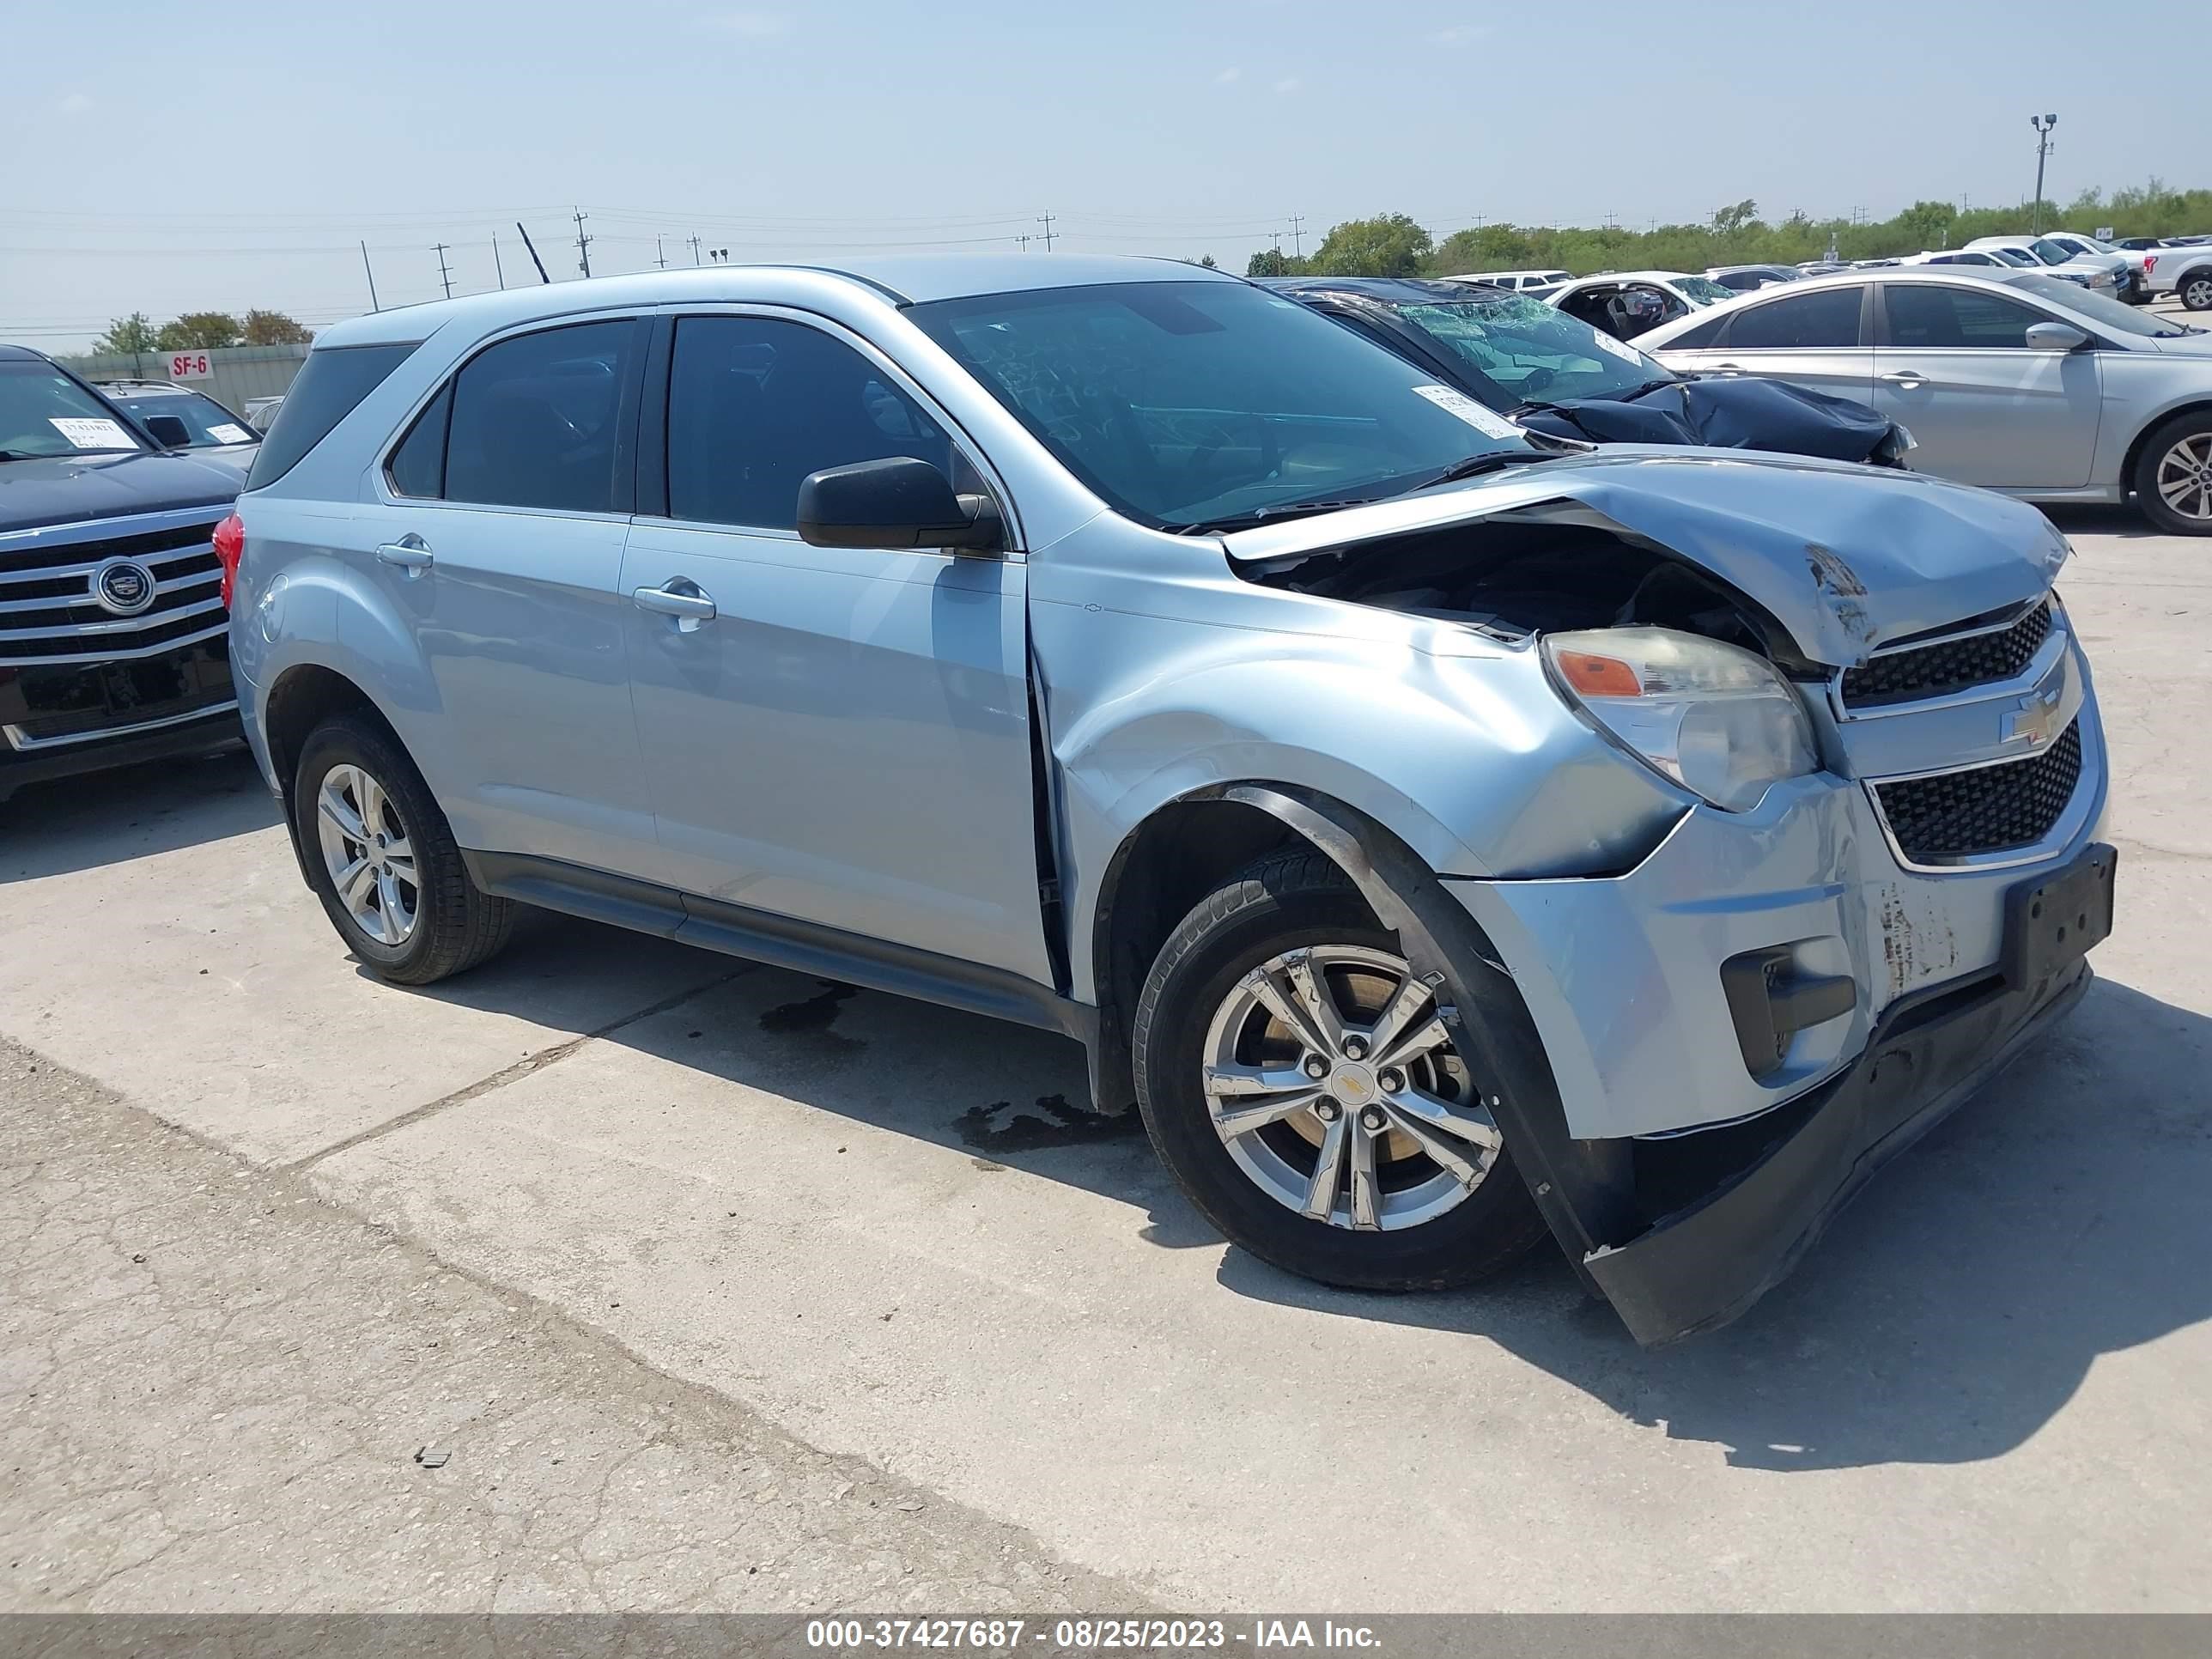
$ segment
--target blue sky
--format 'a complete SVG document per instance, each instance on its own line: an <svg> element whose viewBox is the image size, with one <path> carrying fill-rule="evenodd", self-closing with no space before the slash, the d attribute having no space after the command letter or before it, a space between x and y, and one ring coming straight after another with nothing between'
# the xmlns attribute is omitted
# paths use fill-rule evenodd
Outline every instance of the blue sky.
<svg viewBox="0 0 2212 1659"><path fill-rule="evenodd" d="M1415 0L1370 8L1324 0L1132 0L1106 7L875 0L485 3L263 4L55 6L3 0L0 26L9 70L0 132L0 337L66 349L125 312L273 306L318 324L368 307L357 240L366 238L385 306L436 297L441 240L459 292L493 285L495 233L509 283L529 272L513 221L526 221L556 279L575 274L571 207L587 212L594 271L626 270L691 258L689 236L743 258L863 258L867 245L1011 246L1050 211L1060 247L1214 258L1235 268L1300 214L1312 240L1337 218L1398 210L1443 233L1483 218L1562 223L1694 219L1748 196L1767 214L1889 213L1922 194L2016 202L2033 185L2033 110L2062 113L2047 192L2063 200L2087 185L2212 184L2212 86L2202 18L2170 0L2102 9L2043 0L1498 6Z"/></svg>

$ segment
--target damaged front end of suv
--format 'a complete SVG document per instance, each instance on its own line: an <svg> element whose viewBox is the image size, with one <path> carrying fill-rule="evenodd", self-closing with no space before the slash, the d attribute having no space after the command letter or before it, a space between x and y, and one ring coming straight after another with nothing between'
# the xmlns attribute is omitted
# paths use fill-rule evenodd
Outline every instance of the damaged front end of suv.
<svg viewBox="0 0 2212 1659"><path fill-rule="evenodd" d="M1474 1082L1460 1104L1493 1121L1544 1220L1583 1278L1647 1344L1725 1324L1783 1277L1870 1173L1985 1082L2087 989L2086 951L2111 929L2114 853L2099 842L2107 764L2088 668L2052 585L2069 549L2039 513L1978 491L1838 465L1619 449L1219 538L1231 574L1209 620L1259 632L1266 650L1122 617L1109 632L1146 672L1127 684L1044 624L1038 641L1061 757L1079 777L1104 766L1123 791L1106 813L1125 823L1156 781L1213 775L1175 798L1253 808L1332 859L1393 934ZM1345 763L1299 765L1279 757L1287 742Z"/></svg>

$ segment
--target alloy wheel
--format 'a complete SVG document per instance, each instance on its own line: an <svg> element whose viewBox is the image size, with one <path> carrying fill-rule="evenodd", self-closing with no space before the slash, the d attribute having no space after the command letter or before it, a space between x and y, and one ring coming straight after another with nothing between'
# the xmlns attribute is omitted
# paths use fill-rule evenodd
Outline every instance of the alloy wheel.
<svg viewBox="0 0 2212 1659"><path fill-rule="evenodd" d="M2196 521L2212 522L2212 433L2198 433L2180 439L2160 459L2154 482L2164 505L2179 515Z"/></svg>
<svg viewBox="0 0 2212 1659"><path fill-rule="evenodd" d="M328 875L346 915L372 941L388 946L403 945L415 931L421 902L414 848L388 793L367 770L355 763L331 766L319 786L316 802L319 838Z"/></svg>
<svg viewBox="0 0 2212 1659"><path fill-rule="evenodd" d="M1332 1226L1358 1231L1393 1231L1421 1225L1458 1206L1488 1178L1504 1145L1493 1118L1451 1044L1431 987L1412 975L1403 958L1369 947L1324 944L1279 953L1243 975L1216 1009L1205 1040L1201 1085L1213 1129L1246 1177L1287 1209Z"/></svg>

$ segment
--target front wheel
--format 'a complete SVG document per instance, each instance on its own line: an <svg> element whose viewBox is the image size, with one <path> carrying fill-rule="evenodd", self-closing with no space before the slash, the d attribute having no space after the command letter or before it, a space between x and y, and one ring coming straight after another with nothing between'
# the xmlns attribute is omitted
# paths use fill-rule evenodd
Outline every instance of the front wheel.
<svg viewBox="0 0 2212 1659"><path fill-rule="evenodd" d="M2177 291L2185 307L2192 311L2212 309L2212 270L2196 270L2185 275L2178 284Z"/></svg>
<svg viewBox="0 0 2212 1659"><path fill-rule="evenodd" d="M2196 413L2179 416L2153 433L2140 452L2134 483L2141 509L2154 526L2170 533L2212 535L2212 415Z"/></svg>
<svg viewBox="0 0 2212 1659"><path fill-rule="evenodd" d="M1394 935L1382 928L1334 864L1318 853L1292 853L1262 861L1203 899L1176 929L1149 974L1133 1029L1139 1104L1152 1144L1193 1204L1232 1242L1292 1273L1337 1285L1394 1291L1449 1287L1479 1280L1523 1255L1545 1232L1490 1110L1484 1088L1455 1049L1430 987L1412 975Z"/></svg>

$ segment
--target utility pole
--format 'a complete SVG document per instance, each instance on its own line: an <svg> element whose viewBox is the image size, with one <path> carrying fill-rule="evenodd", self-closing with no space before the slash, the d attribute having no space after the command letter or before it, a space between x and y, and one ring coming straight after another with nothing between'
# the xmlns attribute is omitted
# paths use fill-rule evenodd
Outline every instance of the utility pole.
<svg viewBox="0 0 2212 1659"><path fill-rule="evenodd" d="M1294 257L1302 258L1302 235L1303 215L1292 215L1291 218L1291 231L1294 245ZM1279 251L1279 238L1277 238L1277 247Z"/></svg>
<svg viewBox="0 0 2212 1659"><path fill-rule="evenodd" d="M2031 125L2038 134L2038 157L2036 185L2033 212L2032 233L2039 235L2044 186L2045 158L2052 143L2051 136L2059 118L2055 112L2039 115L2031 115Z"/></svg>
<svg viewBox="0 0 2212 1659"><path fill-rule="evenodd" d="M434 246L432 251L438 255L441 270L441 277L444 290L444 297L449 300L452 295L450 274L445 256L450 246L441 242Z"/></svg>
<svg viewBox="0 0 2212 1659"><path fill-rule="evenodd" d="M519 234L521 237L541 279L541 283L550 283L550 277L523 223L518 220L516 226Z"/></svg>
<svg viewBox="0 0 2212 1659"><path fill-rule="evenodd" d="M701 252L702 239L695 234L687 240L693 252L695 267L702 264Z"/></svg>
<svg viewBox="0 0 2212 1659"><path fill-rule="evenodd" d="M663 238L659 234L656 234L656 267L665 270L667 263L662 246Z"/></svg>
<svg viewBox="0 0 2212 1659"><path fill-rule="evenodd" d="M503 265L495 232L491 238L491 245L495 258L495 274L500 289L504 290Z"/></svg>
<svg viewBox="0 0 2212 1659"><path fill-rule="evenodd" d="M364 239L360 245L372 303L372 312L380 310L374 286L373 271Z"/></svg>
<svg viewBox="0 0 2212 1659"><path fill-rule="evenodd" d="M1032 236L1029 234L1017 234L1013 239L1017 241L1019 252L1026 252Z"/></svg>
<svg viewBox="0 0 2212 1659"><path fill-rule="evenodd" d="M584 233L583 227L588 216L579 209L573 212L573 219L577 227L576 239L580 257L580 268L584 277L590 278L591 273L588 254L588 246L592 238Z"/></svg>
<svg viewBox="0 0 2212 1659"><path fill-rule="evenodd" d="M1040 216L1038 221L1043 228L1042 237L1047 252L1051 252L1054 234L1052 228L1055 216L1047 213Z"/></svg>

